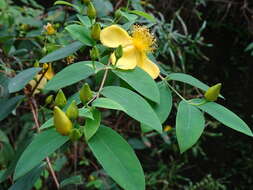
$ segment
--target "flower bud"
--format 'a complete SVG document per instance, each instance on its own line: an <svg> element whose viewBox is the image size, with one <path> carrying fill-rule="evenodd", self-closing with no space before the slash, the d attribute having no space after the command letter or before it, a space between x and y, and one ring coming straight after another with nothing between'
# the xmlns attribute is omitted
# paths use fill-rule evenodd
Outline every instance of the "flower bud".
<svg viewBox="0 0 253 190"><path fill-rule="evenodd" d="M76 104L76 102L74 99L71 104L69 106L66 111L66 115L67 115L69 119L74 120L78 117L79 112L78 108Z"/></svg>
<svg viewBox="0 0 253 190"><path fill-rule="evenodd" d="M94 39L99 41L100 39L100 37L101 27L99 23L96 23L92 26L91 31L91 37Z"/></svg>
<svg viewBox="0 0 253 190"><path fill-rule="evenodd" d="M116 49L114 53L115 53L116 60L119 60L123 55L123 49L122 45L119 45Z"/></svg>
<svg viewBox="0 0 253 190"><path fill-rule="evenodd" d="M46 27L45 25L44 28L45 29L47 34L50 35L52 35L56 33L56 31L52 25L53 24L47 23Z"/></svg>
<svg viewBox="0 0 253 190"><path fill-rule="evenodd" d="M99 58L100 56L99 50L95 45L90 51L90 56L93 61Z"/></svg>
<svg viewBox="0 0 253 190"><path fill-rule="evenodd" d="M204 95L205 99L209 101L216 101L220 93L220 91L222 84L220 83L217 84L209 88Z"/></svg>
<svg viewBox="0 0 253 190"><path fill-rule="evenodd" d="M67 101L65 96L62 90L60 89L57 94L55 100L55 105L62 108L63 107L66 105Z"/></svg>
<svg viewBox="0 0 253 190"><path fill-rule="evenodd" d="M57 131L58 132L62 135L66 136L70 134L72 129L73 128L72 123L67 116L59 107L55 106L54 109L54 125Z"/></svg>
<svg viewBox="0 0 253 190"><path fill-rule="evenodd" d="M52 103L53 101L53 95L50 95L46 98L45 103L47 105L48 105Z"/></svg>
<svg viewBox="0 0 253 190"><path fill-rule="evenodd" d="M122 12L119 8L115 13L115 18L118 19L121 17L122 17Z"/></svg>
<svg viewBox="0 0 253 190"><path fill-rule="evenodd" d="M40 67L40 65L39 61L35 61L34 66L35 67Z"/></svg>
<svg viewBox="0 0 253 190"><path fill-rule="evenodd" d="M90 1L87 8L87 16L91 19L95 19L96 17L96 10L94 6Z"/></svg>
<svg viewBox="0 0 253 190"><path fill-rule="evenodd" d="M80 88L79 94L80 100L81 100L83 104L85 104L90 100L91 100L93 96L92 93L92 92L88 84L89 83L85 83L81 89Z"/></svg>
<svg viewBox="0 0 253 190"><path fill-rule="evenodd" d="M82 134L79 129L76 129L76 128L72 130L69 136L72 141L77 141L75 140L81 139L79 138L83 135Z"/></svg>

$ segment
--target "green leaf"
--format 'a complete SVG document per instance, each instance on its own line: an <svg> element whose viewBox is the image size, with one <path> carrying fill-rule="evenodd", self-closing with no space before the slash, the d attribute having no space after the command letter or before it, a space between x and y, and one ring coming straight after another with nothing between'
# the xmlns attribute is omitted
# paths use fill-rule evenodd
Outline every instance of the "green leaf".
<svg viewBox="0 0 253 190"><path fill-rule="evenodd" d="M95 101L93 101L92 105L93 107L97 107L111 109L120 110L126 112L122 106L116 102L108 98L100 98L96 99Z"/></svg>
<svg viewBox="0 0 253 190"><path fill-rule="evenodd" d="M160 104L155 104L153 107L154 110L160 120L161 123L164 123L168 117L171 111L172 107L172 95L171 91L168 87L164 82L159 82L158 85L160 96Z"/></svg>
<svg viewBox="0 0 253 190"><path fill-rule="evenodd" d="M203 113L194 106L189 104L185 101L181 101L178 107L178 110L176 118L176 132L177 140L179 145L180 151L182 154L184 152L195 144L201 135L203 131L205 126L205 122L204 118Z"/></svg>
<svg viewBox="0 0 253 190"><path fill-rule="evenodd" d="M149 104L139 95L125 88L113 86L109 86L104 88L101 92L104 96L109 98L113 100L119 104L124 108L126 114L127 114L138 121L147 125L156 130L160 133L162 133L162 127L158 117L157 116Z"/></svg>
<svg viewBox="0 0 253 190"><path fill-rule="evenodd" d="M40 68L30 68L22 71L13 78L11 78L9 82L8 87L10 93L16 92L24 88L27 83L32 80L37 73L42 69Z"/></svg>
<svg viewBox="0 0 253 190"><path fill-rule="evenodd" d="M158 88L155 82L146 72L141 69L137 67L135 69L131 70L122 70L116 69L118 70L112 70L116 75L126 82L133 88L145 97L157 103L160 103L160 96Z"/></svg>
<svg viewBox="0 0 253 190"><path fill-rule="evenodd" d="M9 99L0 99L0 108L1 106L0 113L0 121L4 119L15 109L17 105L24 97L25 96L20 95L18 96L16 96Z"/></svg>
<svg viewBox="0 0 253 190"><path fill-rule="evenodd" d="M94 118L92 112L91 113L90 109L85 108L82 108L80 109L79 110L79 116L81 116L89 119L94 120Z"/></svg>
<svg viewBox="0 0 253 190"><path fill-rule="evenodd" d="M143 171L138 159L130 145L117 133L110 128L101 126L95 135L91 138L89 142L88 141L89 146L97 159L109 175L124 189L139 190L145 190L145 180Z"/></svg>
<svg viewBox="0 0 253 190"><path fill-rule="evenodd" d="M9 95L8 84L10 79L6 74L2 73L0 73L0 98L7 98Z"/></svg>
<svg viewBox="0 0 253 190"><path fill-rule="evenodd" d="M214 102L208 102L204 104L197 107L199 108L213 117L223 124L235 130L250 136L253 136L252 132L246 123L241 119L234 113L228 109L221 105ZM193 102L196 103L202 102L204 100L198 99L194 99Z"/></svg>
<svg viewBox="0 0 253 190"><path fill-rule="evenodd" d="M137 15L145 18L153 22L157 22L156 21L155 17L145 12L137 10L131 10L133 11L129 11L129 12Z"/></svg>
<svg viewBox="0 0 253 190"><path fill-rule="evenodd" d="M50 118L50 119L46 121L42 126L41 124L40 130L46 129L52 127L54 124L53 118Z"/></svg>
<svg viewBox="0 0 253 190"><path fill-rule="evenodd" d="M84 129L84 134L86 141L89 141L92 136L96 133L100 125L101 119L101 112L94 108L92 111L94 119L93 120L88 118L87 117L85 125L83 129Z"/></svg>
<svg viewBox="0 0 253 190"><path fill-rule="evenodd" d="M33 140L28 146L23 153L20 158L18 162L15 170L14 177L15 180L24 175L28 172L48 156L50 155L57 149L61 146L68 141L69 138L66 136L62 136L53 129L49 129L36 135Z"/></svg>
<svg viewBox="0 0 253 190"><path fill-rule="evenodd" d="M54 51L43 57L43 58L38 61L41 63L52 62L58 60L59 60L68 56L71 55L77 51L82 47L84 46L81 42L77 41L75 42L74 42L66 46L56 50L57 51Z"/></svg>
<svg viewBox="0 0 253 190"><path fill-rule="evenodd" d="M82 61L84 62L80 62L72 64L66 67L55 75L47 84L44 89L45 90L53 90L55 91L61 88L68 86L77 82L81 80L83 80L96 72L91 65L92 65L92 61ZM93 63L97 65L101 64L102 63L96 62Z"/></svg>
<svg viewBox="0 0 253 190"><path fill-rule="evenodd" d="M28 190L32 189L33 186L38 179L39 179L40 175L45 167L45 164L40 164L34 168L29 172L25 175L17 180L9 189L10 190Z"/></svg>
<svg viewBox="0 0 253 190"><path fill-rule="evenodd" d="M168 87L164 82L159 82L158 85L159 90L160 94L160 104L151 104L152 107L160 120L161 124L165 122L169 115L171 111L172 107L172 95L171 91ZM142 123L141 126L142 132L144 132L144 133L152 131L153 129L146 125Z"/></svg>
<svg viewBox="0 0 253 190"><path fill-rule="evenodd" d="M90 31L87 26L74 24L72 25L70 25L65 28L70 34L73 39L78 40L84 44L88 46L92 46L96 43L95 42L91 37Z"/></svg>
<svg viewBox="0 0 253 190"><path fill-rule="evenodd" d="M56 5L65 5L73 7L75 9L76 9L77 12L81 13L81 9L77 6L68 2L64 1L57 1L53 4Z"/></svg>
<svg viewBox="0 0 253 190"><path fill-rule="evenodd" d="M68 185L74 184L75 185L79 185L83 184L83 180L81 175L76 175L78 176L73 176L63 180L60 184L61 189L62 188Z"/></svg>
<svg viewBox="0 0 253 190"><path fill-rule="evenodd" d="M168 75L168 79L171 80L179 81L193 86L198 88L204 91L208 91L206 90L210 87L192 76L187 74L181 73L172 73ZM220 97L224 98L221 94Z"/></svg>

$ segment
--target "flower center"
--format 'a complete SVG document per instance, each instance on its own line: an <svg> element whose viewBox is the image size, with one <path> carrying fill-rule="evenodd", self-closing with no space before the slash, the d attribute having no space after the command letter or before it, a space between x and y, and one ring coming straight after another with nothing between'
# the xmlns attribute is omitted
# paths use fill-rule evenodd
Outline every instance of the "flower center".
<svg viewBox="0 0 253 190"><path fill-rule="evenodd" d="M150 51L154 50L155 42L156 41L154 36L152 35L147 27L138 25L134 25L132 34L133 40L133 45L140 51L145 53L152 52Z"/></svg>

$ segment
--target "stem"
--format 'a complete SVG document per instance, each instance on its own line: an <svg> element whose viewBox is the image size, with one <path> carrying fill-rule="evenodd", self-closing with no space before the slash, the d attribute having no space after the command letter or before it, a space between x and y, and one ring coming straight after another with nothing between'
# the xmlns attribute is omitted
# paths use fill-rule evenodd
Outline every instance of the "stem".
<svg viewBox="0 0 253 190"><path fill-rule="evenodd" d="M40 78L37 82L33 89L32 90L30 94L31 97L38 86L45 75L49 68L49 65L42 74Z"/></svg>
<svg viewBox="0 0 253 190"><path fill-rule="evenodd" d="M170 89L177 94L180 98L181 99L187 102L188 102L175 88L169 84L167 80L165 79L167 78L165 78L160 75L158 76L170 87L168 88L172 88Z"/></svg>
<svg viewBox="0 0 253 190"><path fill-rule="evenodd" d="M28 101L32 112L34 121L35 121L35 125L37 130L37 133L40 133L40 126L38 118L38 114L36 101L31 97L29 101ZM58 190L60 187L60 185L56 176L54 169L53 170L52 165L50 161L49 157L46 157L45 159L49 168L49 170L53 178L55 184Z"/></svg>

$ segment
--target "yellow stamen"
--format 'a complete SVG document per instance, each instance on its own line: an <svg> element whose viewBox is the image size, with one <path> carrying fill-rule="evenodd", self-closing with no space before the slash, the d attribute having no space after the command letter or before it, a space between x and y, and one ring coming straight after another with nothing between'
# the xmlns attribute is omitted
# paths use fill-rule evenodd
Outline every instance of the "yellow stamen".
<svg viewBox="0 0 253 190"><path fill-rule="evenodd" d="M155 48L155 42L156 40L154 36L152 35L147 27L138 25L134 25L132 34L133 40L133 45L140 51L144 53L147 53L153 51Z"/></svg>

